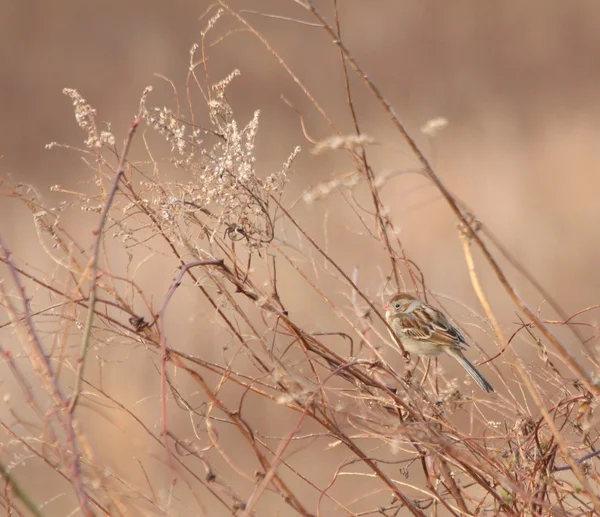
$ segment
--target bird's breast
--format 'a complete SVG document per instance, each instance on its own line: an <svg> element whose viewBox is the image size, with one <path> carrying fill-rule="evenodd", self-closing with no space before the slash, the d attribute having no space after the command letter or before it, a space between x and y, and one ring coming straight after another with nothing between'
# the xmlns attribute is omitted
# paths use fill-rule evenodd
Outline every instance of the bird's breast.
<svg viewBox="0 0 600 517"><path fill-rule="evenodd" d="M429 357L436 356L444 352L444 346L442 345L432 343L427 341L417 340L403 336L401 340L402 344L407 352L420 356Z"/></svg>

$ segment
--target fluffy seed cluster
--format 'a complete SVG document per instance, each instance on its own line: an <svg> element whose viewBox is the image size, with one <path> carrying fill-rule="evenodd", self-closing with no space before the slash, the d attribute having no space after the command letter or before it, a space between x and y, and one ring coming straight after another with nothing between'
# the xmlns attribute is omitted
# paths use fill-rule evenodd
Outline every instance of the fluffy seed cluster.
<svg viewBox="0 0 600 517"><path fill-rule="evenodd" d="M208 101L210 128L202 129L185 122L168 108L142 109L142 114L149 126L163 136L171 145L174 166L187 172L188 181L169 184L168 193L158 199L163 217L168 223L179 225L182 217L200 213L203 220L209 219L211 231L222 231L229 239L243 241L250 248L260 247L273 240L272 196L281 197L289 170L300 149L295 148L279 170L261 177L256 170L255 146L259 122L259 111L255 112L251 120L241 128L234 118L233 111L225 96L226 88L239 73L237 69L212 87L212 94Z"/></svg>
<svg viewBox="0 0 600 517"><path fill-rule="evenodd" d="M114 147L115 142L114 135L109 131L99 131L96 124L96 112L75 89L66 88L62 90L64 94L71 98L74 106L75 117L78 124L87 134L87 138L85 142L86 147L93 149L99 149L105 146Z"/></svg>

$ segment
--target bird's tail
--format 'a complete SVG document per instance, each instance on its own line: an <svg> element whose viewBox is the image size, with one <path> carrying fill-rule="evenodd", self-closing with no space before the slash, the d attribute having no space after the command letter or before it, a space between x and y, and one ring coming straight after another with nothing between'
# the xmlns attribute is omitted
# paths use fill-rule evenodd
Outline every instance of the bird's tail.
<svg viewBox="0 0 600 517"><path fill-rule="evenodd" d="M481 374L476 368L464 355L461 350L447 349L447 353L456 359L459 363L466 371L484 391L488 392L492 392L495 390L493 388L489 383Z"/></svg>

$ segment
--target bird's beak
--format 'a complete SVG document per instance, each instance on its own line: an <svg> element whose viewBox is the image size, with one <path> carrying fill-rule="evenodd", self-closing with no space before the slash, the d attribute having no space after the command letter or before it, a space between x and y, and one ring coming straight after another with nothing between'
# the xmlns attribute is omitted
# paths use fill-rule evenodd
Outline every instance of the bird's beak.
<svg viewBox="0 0 600 517"><path fill-rule="evenodd" d="M382 308L383 311L388 311L389 309L389 305L384 305Z"/></svg>

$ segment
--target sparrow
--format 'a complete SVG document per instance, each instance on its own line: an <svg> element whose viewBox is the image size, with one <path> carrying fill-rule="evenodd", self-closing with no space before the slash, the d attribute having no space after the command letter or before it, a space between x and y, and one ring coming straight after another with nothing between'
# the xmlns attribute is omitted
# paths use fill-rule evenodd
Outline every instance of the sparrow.
<svg viewBox="0 0 600 517"><path fill-rule="evenodd" d="M388 304L384 306L386 320L402 344L405 350L416 355L426 357L433 357L444 353L456 359L458 362L483 390L487 392L494 392L493 388L472 363L464 356L463 351L468 344L460 331L451 324L446 316L437 309L409 294L401 293L391 298Z"/></svg>

